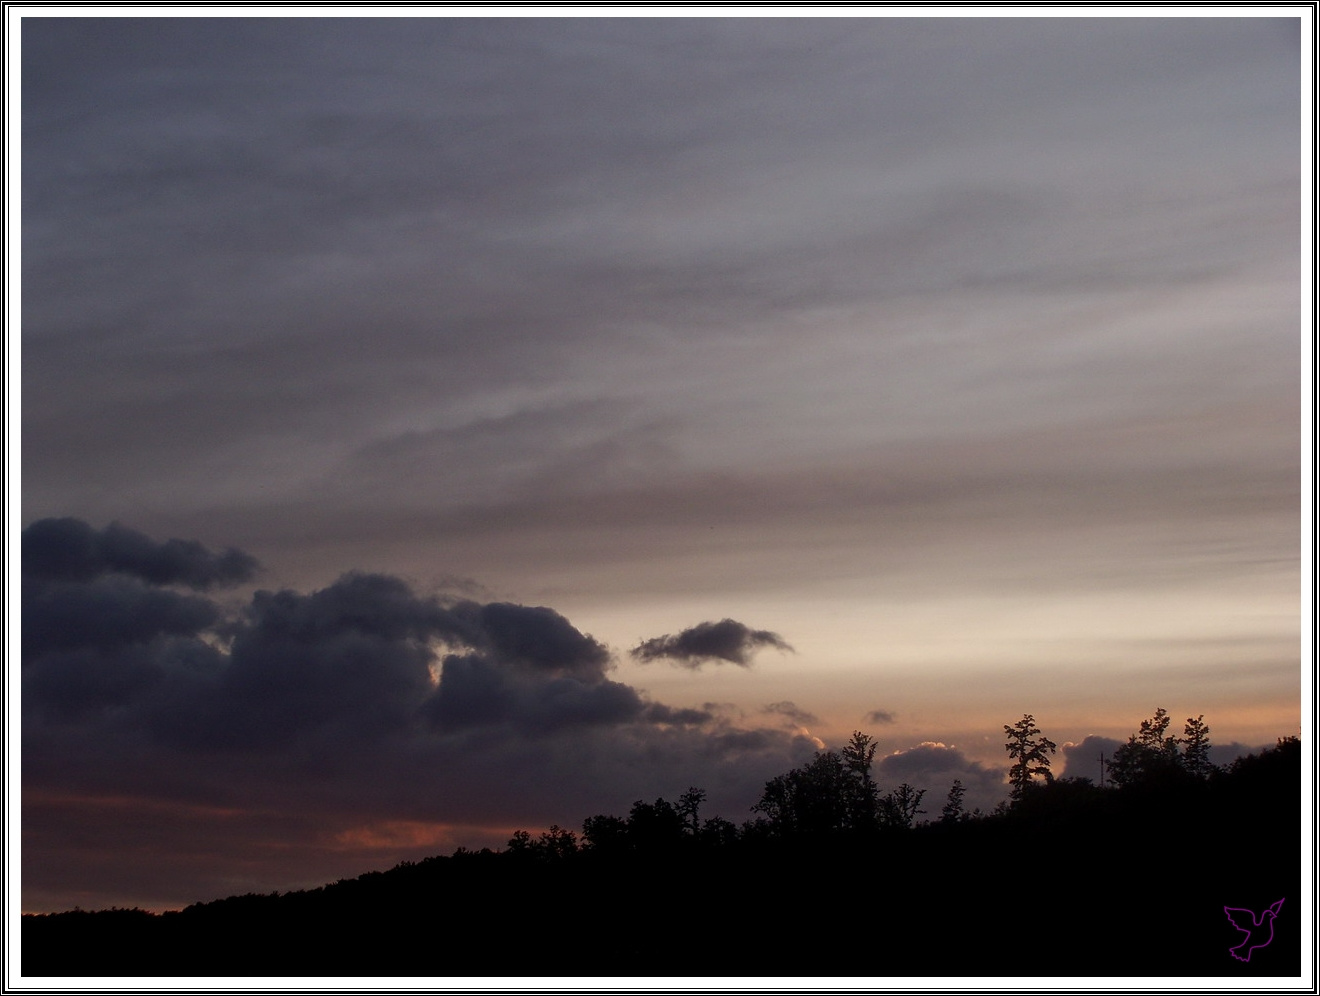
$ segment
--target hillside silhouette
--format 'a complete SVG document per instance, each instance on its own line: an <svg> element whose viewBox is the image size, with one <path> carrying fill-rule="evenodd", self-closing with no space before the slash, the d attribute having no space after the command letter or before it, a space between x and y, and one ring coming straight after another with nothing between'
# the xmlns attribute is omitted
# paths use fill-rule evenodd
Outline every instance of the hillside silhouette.
<svg viewBox="0 0 1320 996"><path fill-rule="evenodd" d="M1295 737L1220 769L1205 764L1195 748L1137 735L1110 771L1123 771L1118 785L1101 789L1085 779L1049 779L1047 757L1020 746L1043 741L1029 721L1004 729L1020 738L1015 758L1047 776L1042 782L1019 770L1012 800L990 814L963 812L956 787L941 807L907 784L883 795L869 776L874 745L860 733L841 752L823 751L809 764L772 780L743 825L700 813L705 794L695 787L675 801L635 802L627 816L588 816L580 833L557 827L536 835L520 830L503 850L459 851L309 890L233 897L158 915L138 910L76 911L22 918L24 976L842 976L1289 976L1301 973L1301 744ZM1244 963L1229 952L1244 939L1224 907L1261 912L1283 899L1270 942Z"/></svg>

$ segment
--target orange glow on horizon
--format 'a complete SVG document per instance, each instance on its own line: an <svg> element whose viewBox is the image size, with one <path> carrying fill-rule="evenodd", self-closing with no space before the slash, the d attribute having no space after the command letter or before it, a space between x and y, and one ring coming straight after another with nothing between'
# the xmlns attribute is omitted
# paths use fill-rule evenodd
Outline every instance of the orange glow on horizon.
<svg viewBox="0 0 1320 996"><path fill-rule="evenodd" d="M449 824L404 820L380 822L339 831L330 838L330 848L337 850L386 850L400 847L453 846L454 830Z"/></svg>

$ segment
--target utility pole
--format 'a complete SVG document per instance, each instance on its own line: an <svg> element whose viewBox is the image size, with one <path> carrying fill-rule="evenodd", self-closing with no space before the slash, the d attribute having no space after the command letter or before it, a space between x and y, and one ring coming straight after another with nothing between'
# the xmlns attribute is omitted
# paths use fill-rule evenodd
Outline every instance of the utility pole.
<svg viewBox="0 0 1320 996"><path fill-rule="evenodd" d="M1103 752L1101 752L1099 757L1100 763L1100 776L1099 787L1104 788L1105 761Z"/></svg>

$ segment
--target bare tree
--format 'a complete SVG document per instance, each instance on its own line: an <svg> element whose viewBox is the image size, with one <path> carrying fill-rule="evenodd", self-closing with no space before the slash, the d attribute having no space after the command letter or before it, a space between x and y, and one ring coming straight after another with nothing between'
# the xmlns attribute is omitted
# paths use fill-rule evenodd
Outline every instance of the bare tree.
<svg viewBox="0 0 1320 996"><path fill-rule="evenodd" d="M880 806L882 822L887 826L898 829L910 829L917 815L925 813L919 806L925 790L919 790L905 782L881 799Z"/></svg>

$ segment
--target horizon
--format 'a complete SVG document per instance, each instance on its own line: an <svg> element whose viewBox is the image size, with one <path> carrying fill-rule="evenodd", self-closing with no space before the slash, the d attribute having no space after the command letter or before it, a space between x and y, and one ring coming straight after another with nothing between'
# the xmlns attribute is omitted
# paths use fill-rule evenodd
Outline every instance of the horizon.
<svg viewBox="0 0 1320 996"><path fill-rule="evenodd" d="M706 790L706 814L748 824L766 781L842 745L811 734L816 718L786 700L749 714L708 702L700 707L667 703L617 679L665 657L692 671L718 662L750 670L765 647L795 653L780 636L726 620L652 638L623 653L600 644L552 609L416 592L397 577L349 573L319 592L269 591L249 584L260 562L237 548L213 551L179 537L161 543L118 524L99 531L74 518L31 523L23 538L26 749L25 827L71 822L82 837L89 819L131 851L132 828L182 822L182 855L153 855L167 873L202 888L230 880L230 893L197 896L120 893L111 901L79 885L109 860L65 847L24 855L28 867L56 869L66 900L24 901L23 913L129 905L158 913L239 893L295 890L454 850L504 849L515 829L538 833L556 824L576 832L590 815L624 815L633 802L676 797L688 787ZM894 737L876 733L875 780L882 793L905 783L924 792L927 820L958 779L967 811L990 813L1009 799L1008 716L1000 731L980 731L993 750L970 751L931 740L893 749ZM1113 736L1090 731L1075 741L1061 737L1047 760L1051 778L1107 783L1099 762L1135 736L1144 715ZM423 791L453 790L438 769L475 745L482 745L507 775L524 766L546 784L531 788L527 774L513 788L458 783L461 799L420 801ZM268 798L300 781L309 762L330 772L313 780L316 793L333 792L312 820L288 818L287 806ZM185 856L196 840L237 833L241 849L218 865L247 865L246 877L227 880ZM1226 740L1206 717L1214 766L1270 748L1290 732L1258 744ZM41 784L63 769L92 783L129 789L45 790ZM884 731L894 717L876 713L857 728ZM243 791L267 798L249 809L227 800ZM97 745L100 773L73 752ZM263 863L241 850L273 848L276 857ZM1173 712L1168 735L1181 743L1184 723ZM297 862L284 853L295 841L309 856ZM486 810L507 814L503 821L480 820ZM334 681L351 683L351 697L343 697ZM622 757L602 764L601 747ZM370 815L382 804L396 816Z"/></svg>
<svg viewBox="0 0 1320 996"><path fill-rule="evenodd" d="M934 813L955 777L984 811L1008 795L1002 728L1028 713L1058 746L1054 774L1098 779L1099 752L1125 742L1156 709L1208 722L1218 762L1299 735L1311 752L1310 363L1308 16L1171 17L397 17L20 17L22 107L22 509L10 500L11 551L23 541L23 669L9 667L11 756L22 755L22 909L170 908L246 892L287 891L584 819L700 786L710 811L741 825L767 780L864 730L878 741L878 780L923 788Z"/></svg>

